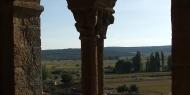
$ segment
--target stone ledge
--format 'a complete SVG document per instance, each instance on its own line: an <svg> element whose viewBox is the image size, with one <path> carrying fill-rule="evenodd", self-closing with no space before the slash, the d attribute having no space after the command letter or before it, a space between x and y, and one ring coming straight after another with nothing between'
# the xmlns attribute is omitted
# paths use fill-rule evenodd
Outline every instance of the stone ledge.
<svg viewBox="0 0 190 95"><path fill-rule="evenodd" d="M31 2L19 1L15 1L13 2L14 10L14 15L17 16L40 16L40 15L44 9L44 7L39 4L35 2Z"/></svg>

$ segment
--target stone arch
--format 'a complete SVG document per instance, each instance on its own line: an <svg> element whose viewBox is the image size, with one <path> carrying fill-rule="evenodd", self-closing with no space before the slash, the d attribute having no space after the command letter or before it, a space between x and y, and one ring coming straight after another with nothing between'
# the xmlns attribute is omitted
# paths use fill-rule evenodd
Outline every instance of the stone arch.
<svg viewBox="0 0 190 95"><path fill-rule="evenodd" d="M2 25L1 27L1 34L0 36L2 44L0 48L0 53L1 57L0 64L0 77L1 83L0 87L1 89L0 93L3 95L41 95L41 88L40 61L40 29L39 16L43 8L40 5L40 0L15 0L13 4L13 0L2 0L0 5L1 9L0 10L2 14L0 20ZM189 85L190 87L190 68L189 62L190 44L186 43L189 39L190 34L189 30L190 14L189 12L190 8L189 3L190 5L190 0L172 0L172 36L172 55L174 64L173 66L172 81L173 79L172 90L173 95L190 95ZM98 11L104 11L105 6L110 7L105 9L108 10L114 6L113 2L108 3L104 4L110 0L82 0L78 1L72 0L68 0L69 6L73 13L78 24L76 24L78 30L82 35L81 39L89 39L90 38L85 36L92 36L90 41L96 41L92 39L96 33L92 34L86 34L82 32L84 31L91 30L95 27L92 27L94 22L93 18L94 13L92 11L92 18L90 18L90 26L86 29L81 28L83 25L83 19L79 16L85 14L86 9L92 10L97 8L98 9L103 7L103 10ZM83 60L86 62L93 62L99 61L95 59L99 56L93 54L97 54L98 48L94 48L90 49L87 47L95 46L97 45L91 44L85 45L85 43L89 43L87 40L82 40L82 45L84 45L84 54L93 51L92 55L92 60ZM84 87L95 87L96 90L83 91L84 95L102 95L97 92L99 90L96 84L99 84L94 79L91 84ZM102 53L102 49L98 53L101 58ZM92 8L92 4L94 6L100 6L100 7ZM92 70L92 71L91 73L98 74ZM83 6L79 11L78 8L82 6ZM92 76L93 79L98 78L93 76ZM82 83L85 85L85 81ZM101 25L101 27L105 24Z"/></svg>

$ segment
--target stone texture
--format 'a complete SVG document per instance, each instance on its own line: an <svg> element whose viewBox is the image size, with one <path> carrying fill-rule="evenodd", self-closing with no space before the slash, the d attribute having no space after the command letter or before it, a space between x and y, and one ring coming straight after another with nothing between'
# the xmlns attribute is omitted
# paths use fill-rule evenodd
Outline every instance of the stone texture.
<svg viewBox="0 0 190 95"><path fill-rule="evenodd" d="M41 61L40 56L41 58L41 48L40 29L40 17L39 17L42 10L43 9L36 0L17 0L14 2L15 12L14 10L13 25L14 29L13 33L14 47L14 59L15 87L15 94L18 95L40 95L42 94L42 90Z"/></svg>

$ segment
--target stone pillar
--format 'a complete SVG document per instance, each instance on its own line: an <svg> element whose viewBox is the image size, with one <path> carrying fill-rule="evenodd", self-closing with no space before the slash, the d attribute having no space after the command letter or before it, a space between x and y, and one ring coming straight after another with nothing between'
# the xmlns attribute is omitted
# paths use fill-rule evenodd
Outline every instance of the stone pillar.
<svg viewBox="0 0 190 95"><path fill-rule="evenodd" d="M190 32L190 1L188 0L172 0L172 38L172 55L173 67L172 78L173 81L172 86L172 95L190 95L190 89L189 91L190 83L190 64L189 60L190 48L189 42Z"/></svg>
<svg viewBox="0 0 190 95"><path fill-rule="evenodd" d="M113 15L112 17L113 12L113 8L115 4L116 0L71 0L67 0L68 4L68 7L72 12L76 21L75 27L76 25L77 31L80 32L81 46L82 68L82 77L81 81L82 89L82 94L85 95L103 95L104 91L104 87L103 82L104 78L103 63L103 53L104 41L108 25L112 23L113 23Z"/></svg>
<svg viewBox="0 0 190 95"><path fill-rule="evenodd" d="M98 88L97 83L98 85L97 71L97 45L96 47L97 40L95 31L96 21L96 10L90 9L85 9L83 10L72 10L73 13L76 21L76 23L75 25L77 29L80 33L81 45L81 52L82 68L81 66L82 77L81 81L82 87L82 91L83 95L98 95Z"/></svg>
<svg viewBox="0 0 190 95"><path fill-rule="evenodd" d="M13 24L14 29L13 34L14 55L14 63L15 91L15 95L41 95L42 93L42 85L41 66L41 48L40 29L40 15L43 10L43 8L40 4L39 0L15 0L13 4L14 5Z"/></svg>
<svg viewBox="0 0 190 95"><path fill-rule="evenodd" d="M104 44L104 39L98 39L97 42L97 49L98 61L97 65L98 65L97 69L98 67L98 95L103 95L104 93L104 69L103 58L103 54L104 50L103 52Z"/></svg>
<svg viewBox="0 0 190 95"><path fill-rule="evenodd" d="M82 73L82 77L81 81L82 87L82 91L83 95L98 95L97 92L98 92L97 71L97 48L95 42L96 44L96 38L88 38L90 39L81 38L81 48L82 64L82 69L81 67Z"/></svg>
<svg viewBox="0 0 190 95"><path fill-rule="evenodd" d="M110 9L85 9L81 10L77 9L79 10L72 10L74 17L77 22L75 25L77 29L80 33L81 44L81 48L82 66L82 89L83 95L103 95L104 91L104 84L103 86L104 80L103 59L103 52L104 44L104 40L106 37L106 33L108 25L113 23L114 19L115 18L111 15L114 13L113 8L112 10Z"/></svg>
<svg viewBox="0 0 190 95"><path fill-rule="evenodd" d="M98 50L97 48L98 62L98 95L103 95L104 93L104 63L103 65L104 55L103 57L104 53L103 54L104 50L104 39L106 38L106 34L108 26L111 24L113 24L114 20L114 18L112 14L114 13L114 10L112 9L108 9L104 8L106 9L99 9L97 13L97 18L96 33L98 34L96 34L98 38L97 41L97 46Z"/></svg>

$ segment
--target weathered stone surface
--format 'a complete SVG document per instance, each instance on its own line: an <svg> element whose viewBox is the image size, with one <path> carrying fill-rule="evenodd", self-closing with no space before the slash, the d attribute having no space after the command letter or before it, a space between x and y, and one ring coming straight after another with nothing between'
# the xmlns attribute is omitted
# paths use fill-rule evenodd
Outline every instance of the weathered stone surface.
<svg viewBox="0 0 190 95"><path fill-rule="evenodd" d="M13 23L14 29L13 33L14 45L14 58L15 86L15 94L18 95L41 95L42 93L41 64L41 48L40 29L40 17L39 17L42 10L39 4L36 0L16 0L14 3L14 7L16 8L14 14Z"/></svg>

